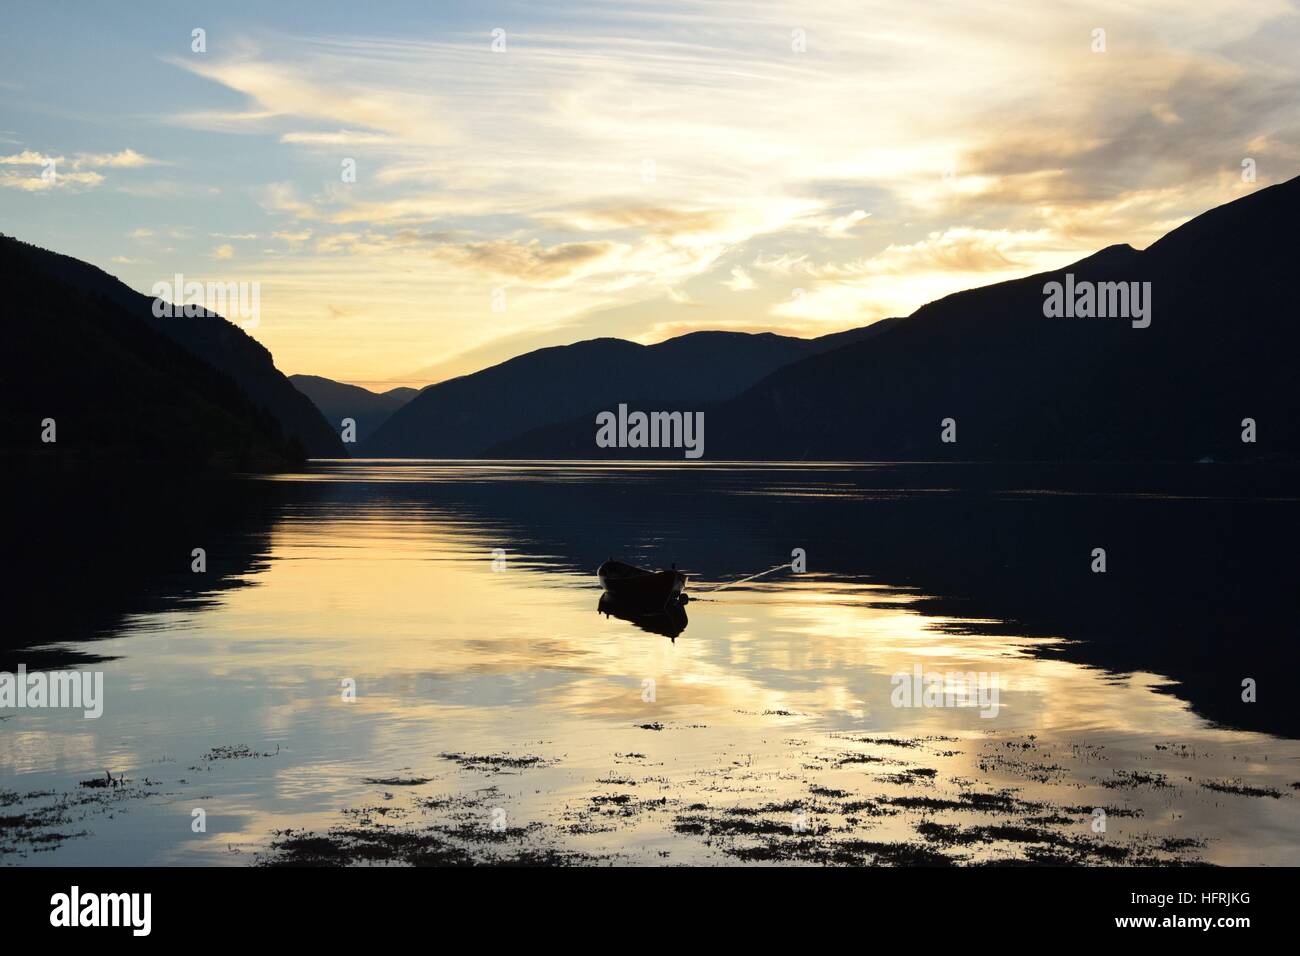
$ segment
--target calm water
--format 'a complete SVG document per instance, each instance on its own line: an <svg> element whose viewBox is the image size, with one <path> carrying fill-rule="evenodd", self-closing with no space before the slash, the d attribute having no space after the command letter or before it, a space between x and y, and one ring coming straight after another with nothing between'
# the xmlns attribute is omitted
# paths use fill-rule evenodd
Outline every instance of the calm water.
<svg viewBox="0 0 1300 956"><path fill-rule="evenodd" d="M1300 505L1277 476L1208 472L980 468L976 466L707 466L352 462L315 464L306 473L124 497L101 487L31 539L29 573L15 585L18 627L0 669L60 665L103 670L107 704L98 721L67 711L0 711L0 864L246 864L282 858L287 831L328 834L379 862L374 840L405 833L483 860L546 852L578 861L653 863L767 861L910 862L904 847L965 862L1012 859L1300 864L1300 756L1294 698L1296 602L1294 550ZM595 567L608 556L688 571L694 600L675 639L599 611ZM984 672L998 688L1000 710L992 719L969 707L894 707L891 675ZM806 550L807 572L778 570L741 584L723 585L790 561L793 548ZM207 548L208 572L189 572L192 547ZM112 788L78 786L108 771L125 782ZM1258 702L1241 702L1242 679L1258 681ZM1091 572L1093 548L1107 549L1107 573ZM206 832L193 832L194 809L206 812Z"/></svg>

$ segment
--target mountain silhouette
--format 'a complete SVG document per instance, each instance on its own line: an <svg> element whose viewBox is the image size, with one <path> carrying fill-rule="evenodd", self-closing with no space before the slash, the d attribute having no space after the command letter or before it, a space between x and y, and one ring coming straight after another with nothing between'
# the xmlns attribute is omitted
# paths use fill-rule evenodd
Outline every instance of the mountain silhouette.
<svg viewBox="0 0 1300 956"><path fill-rule="evenodd" d="M870 337L787 364L744 392L706 409L705 458L716 460L1249 461L1293 460L1300 456L1300 397L1291 368L1300 340L1288 277L1292 274L1300 209L1300 178L1255 192L1196 217L1143 250L1114 245L1060 270L948 295ZM1067 281L1150 283L1151 325L1138 329L1128 317L1045 317L1046 283ZM518 458L575 457L658 458L680 456L662 449L597 449L594 418L586 417L500 443L489 455ZM956 442L942 442L943 420L953 419ZM1246 418L1255 420L1256 442L1242 441ZM632 403L642 395L624 388L618 399ZM687 410L667 402L642 409Z"/></svg>
<svg viewBox="0 0 1300 956"><path fill-rule="evenodd" d="M100 464L111 470L143 463L164 463L189 471L220 471L280 468L304 458L302 443L286 437L274 415L253 403L235 381L141 319L138 308L128 310L117 300L98 293L101 286L70 281L82 273L66 268L59 277L41 268L50 255L6 237L0 240L0 274L4 275L10 315L0 367L2 446L8 472L23 473L30 468L47 475L52 467L72 471ZM53 419L53 442L42 441L46 419Z"/></svg>
<svg viewBox="0 0 1300 956"><path fill-rule="evenodd" d="M602 338L530 352L484 370L427 387L389 419L361 449L364 455L386 457L481 458L492 447L544 425L564 422L630 398L653 396L695 406L733 396L784 364L878 333L874 327L805 339L777 335L714 331L690 333L650 346L613 338Z"/></svg>
<svg viewBox="0 0 1300 956"><path fill-rule="evenodd" d="M1140 252L1127 246L1113 246L1062 270L952 295L924 307L877 339L788 366L716 410L710 418L709 456L850 459L1109 460L1293 460L1300 451L1300 399L1290 367L1300 339L1294 319L1294 292L1285 286L1295 262L1296 224L1300 217L1300 178L1258 191L1196 217ZM1151 325L1140 329L1124 318L1046 318L1044 284L1063 280L1066 272L1081 280L1151 282ZM941 420L956 419L957 443L941 443ZM1246 417L1256 420L1256 443L1241 441Z"/></svg>
<svg viewBox="0 0 1300 956"><path fill-rule="evenodd" d="M356 419L360 453L375 456L447 458L677 457L661 448L597 449L594 415L616 409L706 411L706 459L1071 461L1076 460L1263 461L1300 458L1300 399L1287 366L1300 341L1285 280L1290 273L1300 212L1300 178L1254 192L1196 217L1142 251L1118 244L1058 270L948 295L906 317L815 339L721 331L692 333L649 346L608 337L544 349L421 390L395 389L382 395L314 376L283 377L265 348L219 315L155 319L150 299L84 262L5 238L0 247L19 316L5 367L13 391L28 392L5 416L52 407L54 382L66 385L64 408L104 418L95 440L120 441L140 451L169 448L202 459L195 425L181 424L182 412L220 435L210 453L217 459L279 457L295 442L312 457L342 456L341 418ZM1149 326L1140 316L1072 317L1045 314L1052 283L1071 291L1092 283L1148 290ZM121 357L121 369L93 368L84 348L65 348L78 335ZM144 331L159 334L238 386L234 391L193 364L174 358ZM161 397L166 382L176 382L177 405L169 411ZM134 381L119 388L121 404L106 394L129 368ZM145 403L129 422L119 418L134 403ZM1242 441L1248 419L1256 441Z"/></svg>
<svg viewBox="0 0 1300 956"><path fill-rule="evenodd" d="M298 442L311 457L342 457L347 455L338 436L307 397L300 393L276 367L269 351L238 326L211 312L195 317L158 318L153 315L153 298L134 291L107 273L88 263L7 237L2 240L6 269L14 278L11 287L39 272L60 284L64 292L102 300L168 338L216 370L229 376L257 408L264 408L277 421L285 437ZM35 314L50 315L49 304ZM57 314L46 321L61 321L66 315Z"/></svg>
<svg viewBox="0 0 1300 956"><path fill-rule="evenodd" d="M367 439L395 412L418 394L418 388L399 387L378 393L353 385L314 375L297 374L289 376L290 383L308 397L333 428L341 433L343 419L352 418L356 425L356 441L359 443Z"/></svg>

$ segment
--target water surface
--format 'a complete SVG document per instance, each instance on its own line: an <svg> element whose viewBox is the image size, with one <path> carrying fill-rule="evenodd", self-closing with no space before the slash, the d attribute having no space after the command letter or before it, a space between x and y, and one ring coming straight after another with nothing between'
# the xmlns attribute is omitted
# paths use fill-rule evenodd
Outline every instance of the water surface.
<svg viewBox="0 0 1300 956"><path fill-rule="evenodd" d="M1300 510L1275 476L1171 469L996 468L973 466L318 462L302 473L120 498L74 509L37 541L16 616L27 639L6 647L5 661L102 669L106 712L96 721L65 711L4 711L0 723L0 861L9 864L229 864L287 861L852 862L1300 863L1297 723L1286 702L1296 661L1292 546ZM686 626L673 638L599 611L595 566L609 556L690 573ZM894 707L891 678L920 666L926 672L991 675L1001 705L992 719L971 707ZM808 566L731 583L789 561L800 547ZM208 571L189 572L191 547L207 549ZM1092 572L1094 547L1107 549L1107 573ZM1258 702L1241 701L1244 678L1258 681ZM109 772L120 786L80 786ZM206 832L194 832L194 810L206 813Z"/></svg>

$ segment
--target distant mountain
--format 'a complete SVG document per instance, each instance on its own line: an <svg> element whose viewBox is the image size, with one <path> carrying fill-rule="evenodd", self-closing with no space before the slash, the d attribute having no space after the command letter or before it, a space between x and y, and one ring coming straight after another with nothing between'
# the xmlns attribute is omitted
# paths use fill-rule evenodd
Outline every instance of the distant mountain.
<svg viewBox="0 0 1300 956"><path fill-rule="evenodd" d="M296 374L289 376L290 382L310 399L334 430L341 433L343 419L350 418L356 422L356 440L358 444L369 438L393 413L419 394L418 388L399 387L378 393L356 386L313 375Z"/></svg>
<svg viewBox="0 0 1300 956"><path fill-rule="evenodd" d="M100 286L77 283L78 270L66 269L56 276L42 267L52 255L9 238L0 238L0 273L4 278L7 320L4 347L0 351L0 453L5 457L5 473L55 469L75 473L86 467L102 467L114 473L136 464L155 463L187 471L257 470L286 467L304 458L302 444L286 437L272 413L255 405L229 375L213 367L142 319L137 308L129 309L99 292ZM42 442L45 420L52 419L54 443Z"/></svg>
<svg viewBox="0 0 1300 956"><path fill-rule="evenodd" d="M879 325L808 340L766 333L695 332L649 346L609 337L534 351L472 374L430 386L398 411L361 448L359 453L374 456L447 458L482 457L499 444L545 425L562 423L629 399L656 397L695 407L733 396L784 364L876 334Z"/></svg>
<svg viewBox="0 0 1300 956"><path fill-rule="evenodd" d="M1114 245L1061 270L954 294L927 305L873 337L788 364L737 396L706 410L705 458L798 460L1179 461L1183 462L1300 459L1300 395L1293 367L1300 339L1293 282L1300 217L1300 179L1293 179L1209 211L1176 229L1144 251ZM1150 282L1150 327L1135 328L1129 318L1046 317L1044 307L1047 282L1071 283L1081 295L1084 282ZM682 457L659 449L596 449L593 418L563 430L545 429L493 449L506 457ZM955 420L956 443L940 441L944 418ZM1242 442L1243 418L1256 422L1256 442Z"/></svg>
<svg viewBox="0 0 1300 956"><path fill-rule="evenodd" d="M309 399L297 390L275 366L270 352L236 325L212 313L190 318L155 318L152 311L153 298L135 291L94 265L8 238L4 239L6 260L11 263L15 276L41 272L89 297L100 297L164 335L217 370L229 375L256 407L263 407L277 420L285 436L299 442L310 457L346 457L346 453L337 433L329 426Z"/></svg>

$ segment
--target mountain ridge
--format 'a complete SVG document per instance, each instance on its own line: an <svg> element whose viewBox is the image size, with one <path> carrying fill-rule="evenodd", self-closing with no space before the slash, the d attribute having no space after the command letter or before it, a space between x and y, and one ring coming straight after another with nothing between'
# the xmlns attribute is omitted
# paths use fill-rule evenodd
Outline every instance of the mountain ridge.
<svg viewBox="0 0 1300 956"><path fill-rule="evenodd" d="M607 336L532 351L479 371L428 386L395 413L360 450L363 455L386 457L477 458L496 445L535 428L562 422L631 393L665 395L676 401L704 403L735 394L771 370L801 356L876 333L869 327L806 340L772 333L748 333L722 330L692 332L650 346Z"/></svg>
<svg viewBox="0 0 1300 956"><path fill-rule="evenodd" d="M705 458L716 460L1236 460L1275 460L1300 458L1300 404L1280 363L1300 345L1300 338L1287 318L1293 297L1284 287L1300 213L1299 178L1246 195L1194 217L1142 250L1116 243L1058 269L952 293L924 305L876 336L793 360L734 396L705 406ZM1151 283L1152 324L1136 329L1128 318L1049 318L1044 313L1045 285L1069 274L1081 282ZM490 458L675 458L663 449L596 449L594 420L588 417L537 429L491 447ZM1253 443L1240 440L1247 417L1266 423ZM655 410L692 410L659 397ZM946 419L953 419L956 442L942 441Z"/></svg>
<svg viewBox="0 0 1300 956"><path fill-rule="evenodd" d="M344 419L351 418L355 424L355 439L357 443L363 442L395 412L419 393L419 389L399 386L379 393L358 386L316 375L295 374L287 377L294 387L307 396L330 425L342 431Z"/></svg>
<svg viewBox="0 0 1300 956"><path fill-rule="evenodd" d="M1299 178L1252 193L1195 217L1141 251L1114 245L1063 268L954 294L921 307L888 337L794 362L715 410L714 449L723 456L745 457L761 420L764 453L797 458L1040 460L1171 460L1289 458L1300 452L1295 398L1282 375L1267 373L1298 345L1294 327L1282 320L1291 297L1277 280L1292 256L1294 223L1300 216ZM1132 328L1125 319L1043 317L1044 281L1061 279L1067 272L1089 281L1152 282L1154 304L1151 328ZM1242 419L1251 417L1269 421L1270 442L1241 443ZM837 434L825 424L829 412L865 423L860 434ZM941 420L957 418L957 443L940 441ZM1249 326L1225 317L1252 314Z"/></svg>
<svg viewBox="0 0 1300 956"><path fill-rule="evenodd" d="M197 317L160 318L153 315L153 298L131 289L111 274L87 262L5 236L11 254L26 260L29 267L93 295L101 297L175 342L207 364L230 376L256 406L265 407L279 422L287 438L296 439L311 457L344 457L346 453L338 436L328 425L312 403L296 389L275 366L271 352L235 324L209 311Z"/></svg>
<svg viewBox="0 0 1300 956"><path fill-rule="evenodd" d="M108 297L31 266L31 261L15 240L0 239L0 274L20 280L6 282L12 317L0 363L0 386L3 390L0 444L8 472L79 473L87 469L106 469L114 473L157 463L188 472L216 473L286 468L306 457L301 443L285 437L275 416L253 403L231 376L209 364Z"/></svg>

